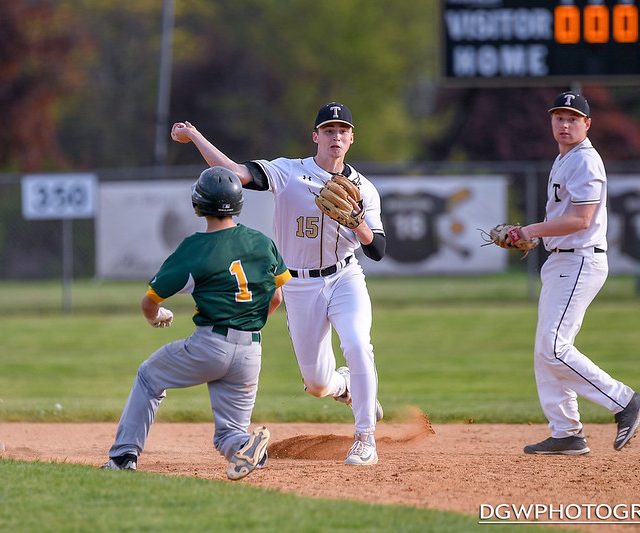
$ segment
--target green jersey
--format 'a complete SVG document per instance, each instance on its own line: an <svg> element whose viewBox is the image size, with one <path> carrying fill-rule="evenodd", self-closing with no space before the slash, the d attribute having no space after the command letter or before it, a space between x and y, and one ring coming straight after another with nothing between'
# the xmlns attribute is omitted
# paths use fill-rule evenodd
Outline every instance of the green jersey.
<svg viewBox="0 0 640 533"><path fill-rule="evenodd" d="M275 290L292 278L274 242L262 233L239 224L233 227L209 233L199 232L187 237L165 261L158 272L150 282L147 295L158 304L176 293L190 293L196 303L196 312L192 320L198 326L224 326L243 331L259 331L266 322L270 302Z"/></svg>

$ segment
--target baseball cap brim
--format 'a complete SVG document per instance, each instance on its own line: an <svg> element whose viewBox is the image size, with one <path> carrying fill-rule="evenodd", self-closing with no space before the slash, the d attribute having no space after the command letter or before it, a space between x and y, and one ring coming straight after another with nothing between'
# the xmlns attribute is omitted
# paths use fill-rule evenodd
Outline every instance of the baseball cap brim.
<svg viewBox="0 0 640 533"><path fill-rule="evenodd" d="M347 121L339 119L330 119L332 120L327 120L316 125L315 127L316 129L331 123L339 123L344 124L352 128L354 127L353 124Z"/></svg>
<svg viewBox="0 0 640 533"><path fill-rule="evenodd" d="M548 110L549 113L552 113L553 111L560 110L565 110L570 111L582 116L587 117L588 117L588 115L582 111L579 110L573 107L567 106L556 106L558 107L553 107Z"/></svg>

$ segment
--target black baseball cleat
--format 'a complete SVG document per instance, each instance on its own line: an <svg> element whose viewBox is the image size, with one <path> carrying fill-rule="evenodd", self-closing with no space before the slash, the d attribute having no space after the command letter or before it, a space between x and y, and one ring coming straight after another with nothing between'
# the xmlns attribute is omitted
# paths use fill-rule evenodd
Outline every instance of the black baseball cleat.
<svg viewBox="0 0 640 533"><path fill-rule="evenodd" d="M617 433L614 442L614 449L619 451L634 437L640 424L640 394L636 392L627 406L620 412L614 415L617 423Z"/></svg>
<svg viewBox="0 0 640 533"><path fill-rule="evenodd" d="M137 470L137 457L133 454L123 454L125 455L110 458L108 462L101 466L102 469L115 470Z"/></svg>
<svg viewBox="0 0 640 533"><path fill-rule="evenodd" d="M580 436L571 436L563 438L556 438L550 437L536 444L528 445L524 447L524 454L555 455L582 455L590 452L585 438Z"/></svg>

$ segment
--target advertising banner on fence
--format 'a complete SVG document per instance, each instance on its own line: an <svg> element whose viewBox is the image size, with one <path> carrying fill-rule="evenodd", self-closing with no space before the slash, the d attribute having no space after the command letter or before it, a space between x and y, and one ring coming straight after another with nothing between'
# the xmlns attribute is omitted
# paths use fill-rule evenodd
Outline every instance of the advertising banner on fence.
<svg viewBox="0 0 640 533"><path fill-rule="evenodd" d="M609 248L607 254L611 273L620 274L640 274L640 176L630 176L609 176L608 183L608 216L609 223L607 237Z"/></svg>
<svg viewBox="0 0 640 533"><path fill-rule="evenodd" d="M359 252L359 259L367 273L385 275L451 274L498 272L506 268L509 253L495 246L482 246L483 242L479 228L486 230L507 220L507 181L503 176L481 176L453 176L377 177L372 179L381 196L383 222L387 238L387 255L381 262L373 262Z"/></svg>
<svg viewBox="0 0 640 533"><path fill-rule="evenodd" d="M204 231L206 226L203 218L196 217L191 204L191 182L167 180L163 181L108 182L100 184L98 216L96 220L96 269L98 278L135 279L149 279L184 238L197 231ZM272 238L273 195L252 191L244 191L244 203L242 214L236 219L247 226L256 228Z"/></svg>
<svg viewBox="0 0 640 533"><path fill-rule="evenodd" d="M371 178L381 194L383 220L387 237L387 256L379 263L369 260L359 251L358 256L368 274L393 275L415 275L429 273L477 273L502 271L507 265L508 253L494 246L483 247L479 228L487 229L507 219L507 180L500 176L421 177L379 177ZM190 185L182 181L159 181L153 182L112 182L100 184L99 213L96 223L97 275L102 278L143 279L152 276L164 260L188 234L205 229L203 220L194 216L190 200ZM238 221L259 230L273 238L273 196L267 192L245 191L245 204Z"/></svg>
<svg viewBox="0 0 640 533"><path fill-rule="evenodd" d="M358 257L367 274L389 276L432 274L469 274L499 272L506 268L510 253L495 246L484 246L479 229L488 229L501 222L510 222L507 208L508 181L504 176L487 175L483 176L427 176L405 177L383 176L371 178L380 193L382 204L382 215L387 238L387 256L380 262L371 261L359 251ZM194 216L190 200L190 183L183 181L155 181L152 186L146 181L102 183L99 188L98 211L96 222L96 260L97 276L101 278L144 279L153 275L163 261L187 235L204 229L204 221ZM608 257L611 274L637 274L640 270L640 176L610 176L608 185L609 199ZM238 221L259 230L273 238L273 196L266 192L245 191L245 205Z"/></svg>

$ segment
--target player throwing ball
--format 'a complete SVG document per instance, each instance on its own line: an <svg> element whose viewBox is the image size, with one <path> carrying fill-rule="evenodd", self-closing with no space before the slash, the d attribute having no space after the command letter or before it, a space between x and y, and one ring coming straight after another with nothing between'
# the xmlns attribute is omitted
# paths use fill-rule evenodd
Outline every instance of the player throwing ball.
<svg viewBox="0 0 640 533"><path fill-rule="evenodd" d="M528 454L555 454L578 455L589 452L578 410L577 394L604 407L616 415L617 429L613 447L620 451L635 434L640 423L640 395L622 382L615 380L575 347L574 342L588 307L603 286L608 274L606 230L607 226L606 190L607 180L603 162L587 136L591 124L590 109L587 101L581 94L571 91L559 94L550 109L552 134L558 144L559 152L550 172L545 221L520 228L520 238L529 239L542 238L547 251L551 252L541 271L542 288L539 300L534 359L537 388L542 408L549 422L551 437L539 443L526 446L523 451Z"/></svg>
<svg viewBox="0 0 640 533"><path fill-rule="evenodd" d="M242 186L238 177L224 167L205 169L192 188L192 202L196 215L206 218L207 228L186 238L166 260L151 281L141 304L143 314L153 327L171 326L173 314L159 304L178 292L191 294L196 304L195 331L190 337L163 346L141 364L120 420L114 442L109 452L110 459L102 468L114 470L135 470L157 410L168 389L207 384L215 423L214 446L229 461L227 476L235 481L266 464L269 429L261 427L247 433L256 397L261 363L261 330L269 316L282 302L281 286L291 277L273 241L259 232L235 223L231 217L240 213L243 202Z"/></svg>
<svg viewBox="0 0 640 533"><path fill-rule="evenodd" d="M329 396L352 406L355 420L355 440L344 462L351 465L373 465L378 459L374 434L377 420L382 419L383 411L377 400L377 375L370 335L372 320L371 304L362 269L354 255L356 248L362 246L365 255L377 261L384 256L386 242L381 217L379 195L372 183L345 162L345 157L354 140L352 112L342 103L331 102L319 108L311 136L317 147L315 156L291 159L282 157L271 161L255 160L238 164L213 145L188 121L173 124L171 135L173 140L183 143L193 142L209 165L220 165L236 173L245 188L271 192L275 199L274 226L275 238L293 278L283 289L289 330L306 392L317 397ZM345 176L358 190L359 199L347 195L343 200L353 207L338 223L315 203L319 197L325 198L325 184L337 175ZM336 329L348 367L337 368L331 341L332 327Z"/></svg>

